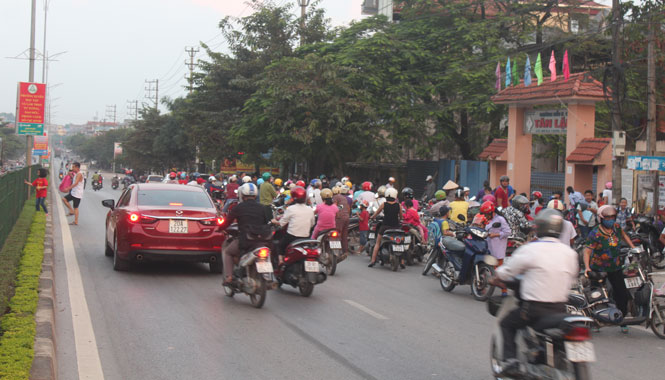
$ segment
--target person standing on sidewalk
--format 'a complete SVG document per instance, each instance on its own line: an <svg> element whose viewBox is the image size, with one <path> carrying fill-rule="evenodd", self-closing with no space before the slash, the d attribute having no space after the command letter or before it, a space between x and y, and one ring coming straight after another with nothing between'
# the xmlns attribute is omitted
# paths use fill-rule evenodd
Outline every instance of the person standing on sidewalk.
<svg viewBox="0 0 665 380"><path fill-rule="evenodd" d="M46 215L48 215L48 211L46 207L45 202L47 194L48 183L47 176L47 171L44 169L38 169L38 178L31 183L26 180L24 183L35 188L36 190L36 211L39 212L41 205Z"/></svg>
<svg viewBox="0 0 665 380"><path fill-rule="evenodd" d="M69 215L74 215L74 221L69 224L74 225L78 225L79 213L79 207L81 199L83 195L84 189L84 185L83 176L80 170L80 163L74 162L72 165L72 171L75 175L71 186L65 190L70 193L61 199L69 210ZM73 202L71 206L69 202Z"/></svg>

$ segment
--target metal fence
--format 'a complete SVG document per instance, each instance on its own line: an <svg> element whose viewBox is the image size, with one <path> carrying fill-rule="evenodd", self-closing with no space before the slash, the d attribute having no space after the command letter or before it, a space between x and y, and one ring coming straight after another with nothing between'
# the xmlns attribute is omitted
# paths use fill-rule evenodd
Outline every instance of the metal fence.
<svg viewBox="0 0 665 380"><path fill-rule="evenodd" d="M537 172L531 172L531 191L540 191L546 199L549 199L553 192L557 190L561 191L565 194L565 173ZM595 191L597 183L597 173L593 173L592 184L592 190ZM575 189L578 191L583 192L588 189Z"/></svg>
<svg viewBox="0 0 665 380"><path fill-rule="evenodd" d="M0 177L0 249L4 244L5 240L11 231L20 214L28 195L28 187L23 182L28 179L28 172L31 171L30 179L34 180L37 176L37 171L40 167L38 164L33 166L24 168L20 170L8 173ZM34 191L30 194L34 196Z"/></svg>

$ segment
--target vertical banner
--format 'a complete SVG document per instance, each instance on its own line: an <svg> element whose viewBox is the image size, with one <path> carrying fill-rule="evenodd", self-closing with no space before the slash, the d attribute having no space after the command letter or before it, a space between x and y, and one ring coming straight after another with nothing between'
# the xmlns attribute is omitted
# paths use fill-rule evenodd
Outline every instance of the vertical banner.
<svg viewBox="0 0 665 380"><path fill-rule="evenodd" d="M48 153L48 136L35 136L33 142L33 155L42 156L46 156Z"/></svg>
<svg viewBox="0 0 665 380"><path fill-rule="evenodd" d="M115 144L114 142L114 160L117 156L122 155L123 151L121 144L121 143L116 142Z"/></svg>
<svg viewBox="0 0 665 380"><path fill-rule="evenodd" d="M16 123L18 135L36 135L40 136L44 134L44 117L46 88L45 84L38 83L18 82L17 109Z"/></svg>

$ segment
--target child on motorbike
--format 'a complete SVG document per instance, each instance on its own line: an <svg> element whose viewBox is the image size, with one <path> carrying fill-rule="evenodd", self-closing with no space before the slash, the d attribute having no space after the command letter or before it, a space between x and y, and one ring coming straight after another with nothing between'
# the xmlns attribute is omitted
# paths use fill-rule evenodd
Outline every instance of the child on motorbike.
<svg viewBox="0 0 665 380"><path fill-rule="evenodd" d="M410 199L405 199L404 203L406 210L404 218L404 221L412 226L418 230L419 236L421 243L425 241L427 237L426 237L418 212L414 208L413 201Z"/></svg>

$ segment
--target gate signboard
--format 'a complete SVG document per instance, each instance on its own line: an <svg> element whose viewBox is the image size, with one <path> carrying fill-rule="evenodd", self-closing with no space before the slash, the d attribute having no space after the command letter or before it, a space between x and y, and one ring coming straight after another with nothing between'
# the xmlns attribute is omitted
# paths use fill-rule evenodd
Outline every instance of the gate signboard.
<svg viewBox="0 0 665 380"><path fill-rule="evenodd" d="M18 135L44 135L44 116L46 92L46 84L38 83L18 82L17 109L17 113L16 122Z"/></svg>
<svg viewBox="0 0 665 380"><path fill-rule="evenodd" d="M530 110L524 112L524 133L529 134L566 134L567 126L568 111L564 109L551 109L549 110Z"/></svg>

